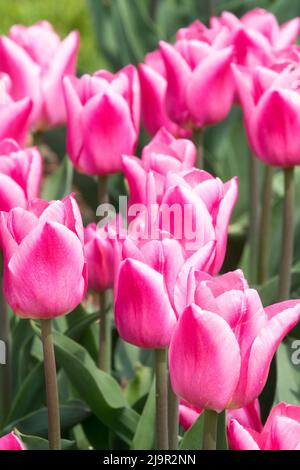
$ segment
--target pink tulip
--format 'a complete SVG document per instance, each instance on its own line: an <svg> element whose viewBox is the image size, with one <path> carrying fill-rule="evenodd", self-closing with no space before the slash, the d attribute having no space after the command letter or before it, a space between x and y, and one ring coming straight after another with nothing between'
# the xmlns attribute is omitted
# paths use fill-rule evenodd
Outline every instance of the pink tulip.
<svg viewBox="0 0 300 470"><path fill-rule="evenodd" d="M137 346L147 348L163 348L168 346L177 320L178 314L175 304L175 298L186 293L182 293L191 265L204 268L212 254L214 249L214 243L209 243L200 250L191 258L186 258L180 243L173 239L166 238L162 240L134 240L129 236L124 240L118 243L116 253L115 310L115 322L120 336L126 341Z"/></svg>
<svg viewBox="0 0 300 470"><path fill-rule="evenodd" d="M208 242L213 241L216 243L215 257L211 260L211 264L208 271L214 275L220 271L225 257L230 217L238 195L238 184L236 176L224 184L219 178L213 178L209 173L202 170L192 169L177 174L168 173L165 191L162 197L158 216L160 220L160 229L169 231L175 238L180 237L183 248L190 255ZM168 215L170 207L181 208L182 217L174 218L174 223L171 223L170 227L166 227L164 221L168 219Z"/></svg>
<svg viewBox="0 0 300 470"><path fill-rule="evenodd" d="M22 450L26 450L24 445L17 435L13 432L2 437L0 437L0 451L3 450L8 450L12 451L15 450L17 451Z"/></svg>
<svg viewBox="0 0 300 470"><path fill-rule="evenodd" d="M229 423L227 432L228 436L229 445L232 450L300 450L300 407L295 405L288 405L282 402L273 408L263 428L261 429L255 429L253 426L242 423L238 417L231 419Z"/></svg>
<svg viewBox="0 0 300 470"><path fill-rule="evenodd" d="M233 419L237 420L242 426L246 426L252 428L257 432L259 432L262 430L262 426L260 414L260 407L258 399L257 399L244 407L239 409L233 409L227 410L227 415L226 419L228 424ZM184 429L186 431L193 425L203 411L201 408L196 407L185 401L181 400L179 404L179 421L181 425Z"/></svg>
<svg viewBox="0 0 300 470"><path fill-rule="evenodd" d="M0 140L7 138L12 138L21 145L25 143L28 131L28 124L29 118L32 108L32 101L28 98L24 98L19 101L14 101L10 95L11 85L11 81L8 75L2 73L0 76Z"/></svg>
<svg viewBox="0 0 300 470"><path fill-rule="evenodd" d="M138 69L141 88L142 118L143 124L147 132L151 135L153 135L157 133L161 127L164 127L175 136L190 136L191 132L180 127L167 114L165 101L166 97L167 85L166 71L165 66L159 51L155 51L146 55L144 64L140 64Z"/></svg>
<svg viewBox="0 0 300 470"><path fill-rule="evenodd" d="M27 208L29 202L38 196L42 172L42 158L37 148L26 148L23 151L13 139L7 139L0 142L0 210L5 211L9 211L15 207Z"/></svg>
<svg viewBox="0 0 300 470"><path fill-rule="evenodd" d="M187 306L178 321L170 345L169 361L172 386L177 395L197 407L219 411L226 409L244 407L258 397L266 382L272 358L281 340L296 324L300 318L300 301L288 301L273 305L264 309L257 292L249 288L241 271L235 271L221 276L215 279L205 273L191 272L187 285Z"/></svg>
<svg viewBox="0 0 300 470"><path fill-rule="evenodd" d="M239 19L232 13L224 11L220 17L212 17L210 22L211 30L220 33L222 30L224 36L224 28L228 33L229 43L233 44L236 48L238 59L238 63L245 65L252 65L260 63L266 65L271 55L273 50L281 50L293 45L296 41L300 28L300 22L298 17L279 26L276 18L272 13L260 8L256 8L248 12Z"/></svg>
<svg viewBox="0 0 300 470"><path fill-rule="evenodd" d="M242 426L252 428L256 432L261 432L263 427L261 419L260 408L259 400L257 399L240 409L231 409L227 410L227 429L229 429L229 422L233 419L237 420Z"/></svg>
<svg viewBox="0 0 300 470"><path fill-rule="evenodd" d="M79 171L91 175L103 175L118 172L122 170L121 154L133 154L136 146L139 131L140 111L140 94L138 76L134 67L130 64L114 75L104 70L97 72L92 76L84 75L79 79L72 77L65 77L64 83L65 98L68 118L67 137L67 144L69 155L74 165Z"/></svg>
<svg viewBox="0 0 300 470"><path fill-rule="evenodd" d="M89 288L94 291L99 292L113 287L114 269L114 252L112 240L107 235L105 228L97 229L96 224L92 223L84 229L85 249L85 253L88 270L88 280Z"/></svg>
<svg viewBox="0 0 300 470"><path fill-rule="evenodd" d="M4 291L7 301L15 313L22 318L51 318L71 312L82 300L85 294L87 285L87 277L83 246L83 229L81 217L78 206L72 196L69 196L62 201L49 202L41 200L35 200L28 210L21 208L15 208L8 212L0 212L0 233L2 246L4 254Z"/></svg>
<svg viewBox="0 0 300 470"><path fill-rule="evenodd" d="M248 139L254 153L267 164L277 166L288 167L300 164L300 143L295 137L300 131L300 104L299 83L300 63L294 64L290 59L286 60L291 63L277 71L279 65L275 63L272 69L260 67L253 70L234 67L235 78L243 110ZM281 57L280 68L283 64Z"/></svg>
<svg viewBox="0 0 300 470"><path fill-rule="evenodd" d="M230 110L234 99L235 87L230 66L234 56L234 49L230 47L217 49L206 42L184 39L177 41L174 46L162 41L160 42L160 50L165 66L167 79L166 108L170 117L181 126L189 128L194 127L201 128L208 125L215 124L225 118Z"/></svg>
<svg viewBox="0 0 300 470"><path fill-rule="evenodd" d="M157 193L157 202L161 201L162 194L165 188L166 177L169 172L178 172L192 168L196 160L196 148L190 140L182 139L175 139L166 129L162 128L154 137L148 145L144 147L141 158L123 156L123 169L129 185L130 193L130 204L141 203L146 203L146 197L147 173L152 170L155 180Z"/></svg>
<svg viewBox="0 0 300 470"><path fill-rule="evenodd" d="M72 32L62 41L47 21L41 21L29 27L18 25L13 26L10 30L9 37L4 36L0 37L0 70L8 74L12 80L12 95L14 99L19 100L27 96L31 98L34 106L30 117L31 123L35 129L43 129L47 127L51 127L65 123L66 117L62 86L62 78L66 75L75 75L76 58L78 47L78 32Z"/></svg>

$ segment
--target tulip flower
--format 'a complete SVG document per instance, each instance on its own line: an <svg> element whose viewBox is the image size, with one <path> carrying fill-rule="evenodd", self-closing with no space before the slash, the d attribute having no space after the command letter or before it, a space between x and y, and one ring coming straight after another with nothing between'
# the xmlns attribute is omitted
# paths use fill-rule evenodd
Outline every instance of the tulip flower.
<svg viewBox="0 0 300 470"><path fill-rule="evenodd" d="M7 73L11 77L12 83L11 95L16 101L29 96L33 102L33 108L30 118L30 122L34 129L38 130L59 125L65 123L66 115L62 86L62 78L66 75L75 75L76 58L78 47L78 32L72 32L62 41L47 21L41 21L29 27L15 24L11 29L8 37L4 36L0 37L0 71Z"/></svg>
<svg viewBox="0 0 300 470"><path fill-rule="evenodd" d="M11 138L18 142L20 145L24 144L27 136L29 122L29 118L32 108L32 103L30 99L26 97L18 101L14 101L10 94L11 86L11 81L8 75L2 74L0 77L0 140Z"/></svg>
<svg viewBox="0 0 300 470"><path fill-rule="evenodd" d="M165 66L159 51L158 50L147 54L145 58L145 63L139 65L138 69L141 88L142 118L143 124L147 132L151 135L156 134L160 128L164 127L175 136L190 136L191 132L180 127L172 120L172 116L168 116L165 103L167 87L167 79Z"/></svg>
<svg viewBox="0 0 300 470"><path fill-rule="evenodd" d="M84 238L85 244L84 246L86 259L88 270L88 284L90 289L96 292L100 292L113 287L114 270L113 272L114 263L113 244L111 239L107 235L106 229L97 229L96 223L90 223L84 230Z"/></svg>
<svg viewBox="0 0 300 470"><path fill-rule="evenodd" d="M296 324L300 318L300 301L288 301L270 306L264 309L256 291L249 288L241 271L235 271L221 276L215 279L205 273L191 272L187 286L188 291L187 296L188 305L180 317L171 340L169 358L171 383L175 393L184 400L198 407L219 412L224 409L241 408L253 401L259 396L266 382L272 358L281 340Z"/></svg>
<svg viewBox="0 0 300 470"><path fill-rule="evenodd" d="M52 330L52 319L70 312L83 300L87 286L87 272L84 254L83 227L79 209L72 195L61 201L50 202L35 199L27 210L19 207L7 212L0 212L0 234L4 257L4 293L7 301L16 315L22 318L40 319L44 358L45 380L48 414L48 431L49 447L52 451L61 449L59 404Z"/></svg>
<svg viewBox="0 0 300 470"><path fill-rule="evenodd" d="M229 12L223 12L220 17L212 17L210 21L210 25L212 29L223 28L227 28L233 33L243 30L247 32L249 36L253 41L253 45L261 43L262 47L268 47L267 45L273 49L280 50L287 48L295 43L300 30L300 22L299 18L295 18L281 25L279 25L275 16L271 13L261 8L256 8L249 11L239 19L233 14Z"/></svg>
<svg viewBox="0 0 300 470"><path fill-rule="evenodd" d="M129 65L114 75L104 70L97 72L92 76L84 75L79 79L72 77L67 77L63 80L68 120L67 135L67 145L70 158L73 164L78 171L91 175L108 175L122 170L122 163L121 158L122 154L133 154L136 146L139 129L140 111L140 92L137 72L133 66Z"/></svg>
<svg viewBox="0 0 300 470"><path fill-rule="evenodd" d="M235 67L234 71L238 90L244 113L245 125L250 145L255 155L268 165L282 167L284 171L285 198L282 234L282 246L279 287L279 299L283 300L289 297L291 279L290 274L293 257L293 238L294 186L293 167L300 164L300 147L298 141L294 136L300 131L299 109L300 111L299 79L300 63L291 63L282 69L282 62L279 68L274 63L274 68L270 69L261 67L254 70Z"/></svg>
<svg viewBox="0 0 300 470"><path fill-rule="evenodd" d="M288 405L283 402L281 402L272 409L263 429L256 429L249 424L241 423L238 417L232 418L229 422L227 432L229 445L232 450L300 450L300 407L295 405Z"/></svg>
<svg viewBox="0 0 300 470"><path fill-rule="evenodd" d="M11 450L9 451L18 450L26 450L24 445L17 435L13 432L11 432L11 433L4 436L0 437L0 451L3 450Z"/></svg>
<svg viewBox="0 0 300 470"><path fill-rule="evenodd" d="M73 197L69 196L62 201L49 202L40 200L33 201L28 210L20 207L14 208L7 212L0 212L1 242L4 254L4 291L6 298L16 315L25 318L49 319L72 311L82 300L86 291L87 282L86 267L83 249L83 230L81 218L78 207Z"/></svg>
<svg viewBox="0 0 300 470"><path fill-rule="evenodd" d="M146 203L146 197L147 175L149 171L152 171L155 179L157 194L157 202L161 202L162 194L165 188L166 177L169 172L178 172L192 168L196 160L196 148L190 140L184 139L175 139L165 128L161 128L148 145L145 146L142 152L141 159L135 157L123 156L123 169L129 185L130 195L130 204Z"/></svg>
<svg viewBox="0 0 300 470"><path fill-rule="evenodd" d="M37 148L33 147L22 150L14 140L10 139L6 139L0 142L0 210L5 211L9 211L15 207L19 207L26 209L30 201L38 196L42 172L42 158Z"/></svg>
<svg viewBox="0 0 300 470"><path fill-rule="evenodd" d="M238 184L236 176L224 184L219 178L213 178L209 173L202 170L193 169L178 173L169 173L167 177L166 188L161 200L159 211L160 229L168 231L176 238L178 238L187 254L191 254L210 241L216 241L215 257L209 268L209 272L214 275L218 273L222 266L226 251L229 221L238 193ZM175 210L181 208L181 217L176 218L169 224L169 215L171 207Z"/></svg>
<svg viewBox="0 0 300 470"><path fill-rule="evenodd" d="M166 108L169 115L179 126L201 128L205 126L215 124L225 118L230 110L234 99L235 87L230 66L234 56L234 51L232 47L217 49L205 42L180 40L173 45L160 41L160 50L165 66L167 79Z"/></svg>

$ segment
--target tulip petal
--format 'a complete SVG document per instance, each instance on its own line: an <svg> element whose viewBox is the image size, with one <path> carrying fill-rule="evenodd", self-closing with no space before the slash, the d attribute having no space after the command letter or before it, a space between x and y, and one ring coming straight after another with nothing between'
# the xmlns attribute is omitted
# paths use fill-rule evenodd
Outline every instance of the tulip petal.
<svg viewBox="0 0 300 470"><path fill-rule="evenodd" d="M24 318L50 318L67 313L75 308L81 301L85 293L86 287L83 272L85 267L82 246L77 236L65 227L55 222L48 222L40 225L25 237L9 261L6 271L4 286L6 297L16 314Z"/></svg>
<svg viewBox="0 0 300 470"><path fill-rule="evenodd" d="M272 90L265 93L259 102L255 113L252 119L253 131L255 138L255 147L260 158L267 163L273 165L287 167L299 164L300 160L300 141L294 138L300 131L300 116L299 112L300 102L300 97L298 93L292 90L284 89Z"/></svg>
<svg viewBox="0 0 300 470"><path fill-rule="evenodd" d="M115 313L116 326L121 337L126 341L137 346L147 348L164 348L168 346L176 323L176 316L170 304L164 285L164 281L162 275L141 262L130 259L127 259L121 263L118 280L118 290L116 294Z"/></svg>
<svg viewBox="0 0 300 470"><path fill-rule="evenodd" d="M244 365L244 371L247 373L244 381L244 391L241 390L238 396L233 397L233 402L237 408L252 401L260 394L266 382L272 358L279 344L286 334L296 325L300 318L300 304L294 307L281 312L270 319L253 342L249 355L248 366Z"/></svg>
<svg viewBox="0 0 300 470"><path fill-rule="evenodd" d="M160 45L160 50L165 64L167 79L166 105L168 114L170 118L179 124L184 124L188 117L188 111L186 103L186 87L191 77L191 69L177 50L171 45L161 40Z"/></svg>
<svg viewBox="0 0 300 470"><path fill-rule="evenodd" d="M202 310L195 305L190 305L183 313L179 319L171 341L169 354L170 374L173 389L178 396L197 407L219 411L223 410L231 398L239 378L241 362L238 344L232 331L227 323L218 315Z"/></svg>
<svg viewBox="0 0 300 470"><path fill-rule="evenodd" d="M76 56L79 45L79 37L77 32L73 31L61 42L50 62L46 75L43 78L42 85L45 102L45 109L47 117L47 121L53 125L63 124L66 120L66 114L62 84L62 80L65 75L74 75L76 66Z"/></svg>
<svg viewBox="0 0 300 470"><path fill-rule="evenodd" d="M240 425L238 421L234 419L231 419L227 428L227 434L229 446L230 450L260 450L259 446L253 437L248 431L247 429Z"/></svg>
<svg viewBox="0 0 300 470"><path fill-rule="evenodd" d="M122 96L112 93L107 93L102 95L97 95L89 100L84 108L82 118L83 127L84 143L86 150L89 155L89 161L80 158L78 164L83 170L89 174L106 174L121 171L122 167L121 156L124 154L133 154L136 143L136 133L128 105Z"/></svg>
<svg viewBox="0 0 300 470"><path fill-rule="evenodd" d="M224 119L230 111L234 99L235 87L230 65L233 57L233 50L228 48L213 52L199 64L193 72L192 77L187 86L187 104L193 119L197 124L198 127L214 124Z"/></svg>

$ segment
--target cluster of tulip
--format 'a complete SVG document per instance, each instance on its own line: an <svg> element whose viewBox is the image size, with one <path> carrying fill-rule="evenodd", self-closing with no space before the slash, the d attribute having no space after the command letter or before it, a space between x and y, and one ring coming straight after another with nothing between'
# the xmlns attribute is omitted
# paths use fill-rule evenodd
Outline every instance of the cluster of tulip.
<svg viewBox="0 0 300 470"><path fill-rule="evenodd" d="M300 321L300 300L290 300L290 275L293 251L293 166L300 164L300 98L299 94L300 52L295 43L300 27L298 18L280 26L273 15L257 8L239 19L229 12L212 18L209 28L197 20L188 27L178 30L174 45L161 41L157 50L148 54L137 70L132 64L114 74L104 70L76 78L75 70L78 36L74 31L62 42L45 20L30 27L13 26L8 36L0 38L0 66L3 97L0 108L0 235L4 264L3 276L5 298L17 316L41 321L47 392L50 448L60 448L59 414L51 326L51 319L70 312L83 301L88 287L101 295L100 365L105 369L105 290L113 288L115 323L119 336L133 345L154 350L156 377L156 427L157 449L176 449L178 445L178 413L183 428L187 430L204 410L204 449L215 449L219 414L227 409L227 434L230 449L300 449L300 407L281 403L274 407L263 427L260 418L258 399L266 383L272 359L282 339ZM230 217L238 196L238 182L236 176L224 183L204 170L200 140L205 128L224 120L234 104L242 106L249 144L255 156L267 164L268 177L272 166L283 167L285 175L285 198L278 303L264 308L257 291L250 288L241 270L220 274L225 256ZM69 157L77 171L99 178L99 203L108 202L107 179L111 173L123 172L129 187L128 228L123 227L119 218L100 228L93 223L84 228L80 212L73 195L51 202L38 199L42 170L42 158L37 147L28 147L29 136L63 123L67 124L67 145ZM153 138L142 150L141 159L134 156L139 136L140 114L145 128ZM0 448L24 449L19 437L13 433L0 439Z"/></svg>

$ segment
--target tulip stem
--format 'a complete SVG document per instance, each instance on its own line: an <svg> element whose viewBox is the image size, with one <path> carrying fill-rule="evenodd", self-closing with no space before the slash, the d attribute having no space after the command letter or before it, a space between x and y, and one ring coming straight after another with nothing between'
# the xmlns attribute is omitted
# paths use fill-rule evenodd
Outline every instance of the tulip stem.
<svg viewBox="0 0 300 470"><path fill-rule="evenodd" d="M168 396L167 373L167 351L164 349L155 349L155 362L156 384L156 436L157 450L168 450L168 444L169 446L168 437Z"/></svg>
<svg viewBox="0 0 300 470"><path fill-rule="evenodd" d="M102 176L98 176L98 203L99 205L108 203L109 202L108 189L108 177L105 175L100 175Z"/></svg>
<svg viewBox="0 0 300 470"><path fill-rule="evenodd" d="M170 450L178 450L178 445L179 423L179 403L177 395L173 391L170 379L169 378L168 389L168 425L169 447Z"/></svg>
<svg viewBox="0 0 300 470"><path fill-rule="evenodd" d="M282 233L282 241L280 265L279 284L279 301L288 299L290 294L291 280L291 272L293 257L294 235L294 216L295 194L294 171L294 167L284 169L284 199Z"/></svg>
<svg viewBox="0 0 300 470"><path fill-rule="evenodd" d="M5 350L5 364L1 364L1 356L0 359L0 428L3 425L8 414L10 408L11 396L11 374L10 351L10 328L8 311L7 306L3 293L3 279L0 273L0 339L3 343Z"/></svg>
<svg viewBox="0 0 300 470"><path fill-rule="evenodd" d="M256 283L257 262L258 256L258 241L259 219L259 184L258 180L259 174L259 163L256 157L250 152L249 155L249 221L249 242L250 248L249 252L250 280L252 283Z"/></svg>
<svg viewBox="0 0 300 470"><path fill-rule="evenodd" d="M200 169L204 169L204 153L203 149L204 135L204 130L202 129L195 129L193 135L193 140L195 144L197 149L196 164L196 168Z"/></svg>
<svg viewBox="0 0 300 470"><path fill-rule="evenodd" d="M263 285L268 279L269 257L270 231L272 219L272 196L273 174L273 167L269 166L269 165L265 167L265 171L263 185L262 202L262 206L260 220L260 224L258 250L258 274L257 276L258 284Z"/></svg>
<svg viewBox="0 0 300 470"><path fill-rule="evenodd" d="M208 4L209 16L213 16L215 15L215 11L214 2L213 0L208 0Z"/></svg>
<svg viewBox="0 0 300 470"><path fill-rule="evenodd" d="M208 409L204 411L204 417L203 440L203 450L216 450L217 442L217 436L218 418L218 414L216 411Z"/></svg>
<svg viewBox="0 0 300 470"><path fill-rule="evenodd" d="M49 450L60 450L61 448L60 415L59 406L58 387L57 382L55 356L54 351L52 327L52 319L43 319L41 322L41 330L43 347L45 380L48 415L48 428Z"/></svg>
<svg viewBox="0 0 300 470"><path fill-rule="evenodd" d="M100 369L104 371L109 372L110 368L110 346L111 330L109 320L107 317L106 307L107 301L107 294L105 291L101 291L99 297L100 311L100 315L99 348L99 354L98 365ZM105 204L109 203L108 184L108 175L99 175L98 178L98 205Z"/></svg>
<svg viewBox="0 0 300 470"><path fill-rule="evenodd" d="M108 373L110 372L110 327L109 318L107 317L108 313L106 310L107 304L107 291L103 291L99 293L100 307L100 320L99 343L99 360L98 365L100 369Z"/></svg>

